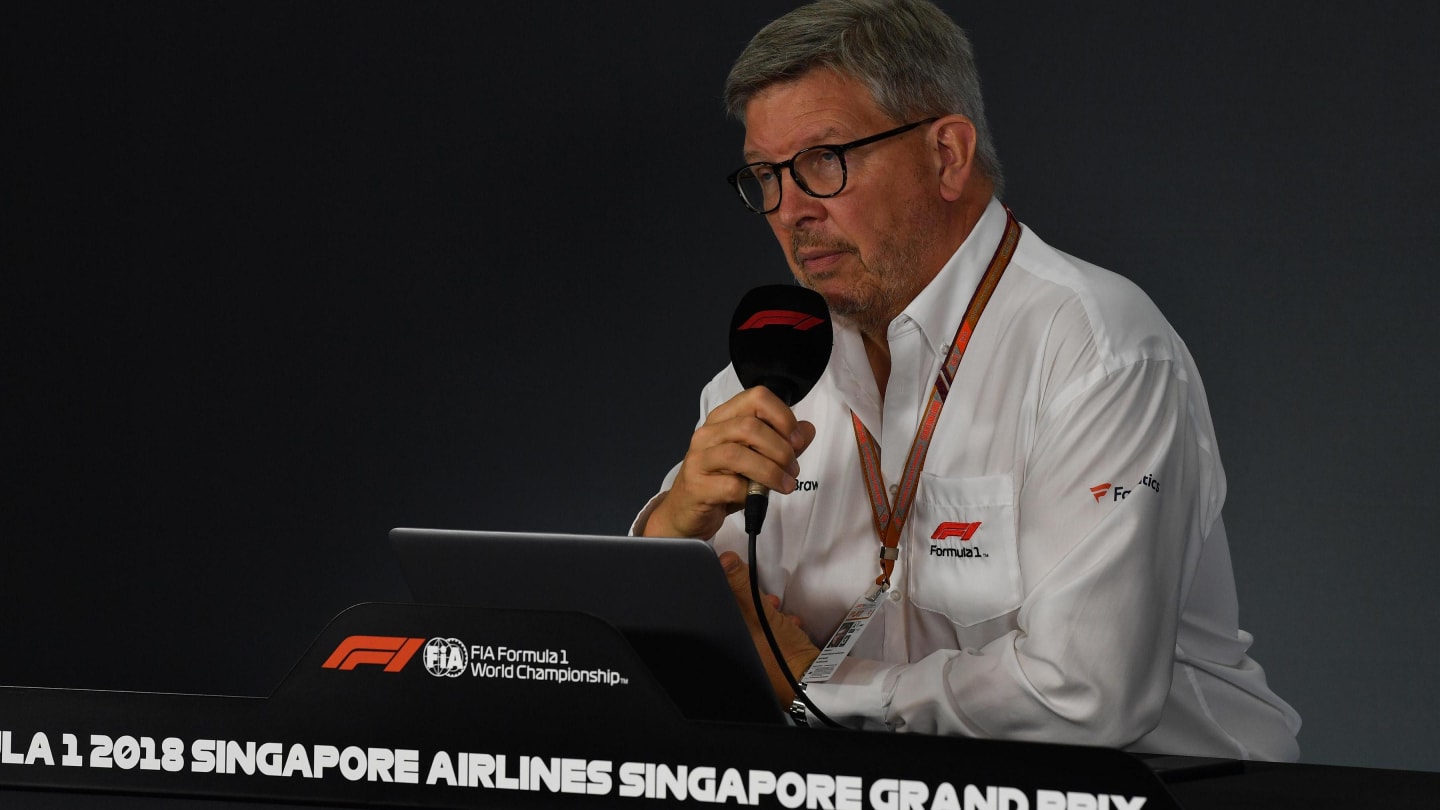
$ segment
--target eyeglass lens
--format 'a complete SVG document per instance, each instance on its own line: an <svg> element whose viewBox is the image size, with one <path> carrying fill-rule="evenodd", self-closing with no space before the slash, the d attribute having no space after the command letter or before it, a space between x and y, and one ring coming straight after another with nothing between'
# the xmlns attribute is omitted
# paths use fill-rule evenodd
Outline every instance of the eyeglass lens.
<svg viewBox="0 0 1440 810"><path fill-rule="evenodd" d="M802 189L813 196L829 196L839 193L845 182L845 167L842 155L831 149L817 147L802 151L792 160L792 176ZM756 164L746 167L737 174L736 183L747 204L759 211L767 211L777 207L781 194L781 185L779 172L773 164Z"/></svg>

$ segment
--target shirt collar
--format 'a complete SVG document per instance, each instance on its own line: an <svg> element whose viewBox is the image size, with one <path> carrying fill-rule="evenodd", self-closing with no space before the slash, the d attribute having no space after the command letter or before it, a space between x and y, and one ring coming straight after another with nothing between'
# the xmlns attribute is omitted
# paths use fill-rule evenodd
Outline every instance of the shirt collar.
<svg viewBox="0 0 1440 810"><path fill-rule="evenodd" d="M1004 234L1007 217L1003 205L993 197L984 212L962 244L932 280L889 326L891 336L913 324L921 330L927 344L939 355L946 354L964 315L965 306L980 282Z"/></svg>
<svg viewBox="0 0 1440 810"><path fill-rule="evenodd" d="M1006 218L1005 208L993 198L967 237L937 275L891 324L888 331L892 339L903 330L918 327L933 354L944 357L964 315L964 306L979 283L1004 233ZM836 319L834 347L828 371L844 399L866 424L879 424L881 403L858 330L851 324Z"/></svg>

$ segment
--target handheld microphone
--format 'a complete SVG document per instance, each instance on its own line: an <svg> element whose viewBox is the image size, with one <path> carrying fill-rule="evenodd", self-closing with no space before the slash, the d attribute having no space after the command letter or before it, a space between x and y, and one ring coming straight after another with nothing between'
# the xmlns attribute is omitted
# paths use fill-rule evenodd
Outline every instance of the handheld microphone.
<svg viewBox="0 0 1440 810"><path fill-rule="evenodd" d="M822 296L811 290L795 285L768 285L752 289L741 299L732 319L729 337L730 359L741 383L746 389L763 384L788 406L793 406L807 395L824 372L831 353L833 330L828 309ZM746 530L753 536L758 534L768 506L768 488L752 481L748 487L745 509Z"/></svg>
<svg viewBox="0 0 1440 810"><path fill-rule="evenodd" d="M773 285L754 288L742 298L732 319L729 341L731 362L744 388L764 385L787 405L792 407L809 393L827 366L833 342L833 328L824 298L810 289L789 285ZM791 671L767 618L759 587L760 572L757 566L756 541L768 507L768 488L752 481L747 489L744 525L749 536L750 594L770 651L797 698L826 725L839 726L812 703Z"/></svg>

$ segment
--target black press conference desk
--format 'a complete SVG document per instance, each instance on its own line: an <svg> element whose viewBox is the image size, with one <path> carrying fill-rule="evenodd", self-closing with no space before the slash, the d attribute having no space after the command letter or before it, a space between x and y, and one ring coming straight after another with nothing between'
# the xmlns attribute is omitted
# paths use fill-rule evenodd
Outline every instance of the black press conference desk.
<svg viewBox="0 0 1440 810"><path fill-rule="evenodd" d="M1314 808L1318 810L1343 810L1349 808L1440 808L1440 773L1284 763L1243 762L1231 773L1172 782L1166 786L1181 808L1256 810L1263 808Z"/></svg>
<svg viewBox="0 0 1440 810"><path fill-rule="evenodd" d="M585 614L411 605L360 605L338 616L271 697L255 698L0 687L0 808L144 808L226 810L242 807L369 807L604 808L752 806L857 810L1128 810L1137 808L1440 808L1440 774L1178 758L1139 758L1110 749L798 728L787 725L686 720L615 628Z"/></svg>

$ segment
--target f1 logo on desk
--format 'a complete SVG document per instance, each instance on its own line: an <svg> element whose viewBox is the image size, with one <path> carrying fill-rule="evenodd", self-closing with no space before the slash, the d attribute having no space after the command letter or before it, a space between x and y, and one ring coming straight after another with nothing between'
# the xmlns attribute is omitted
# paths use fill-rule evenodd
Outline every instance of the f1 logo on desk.
<svg viewBox="0 0 1440 810"><path fill-rule="evenodd" d="M343 640L332 653L321 667L328 669L352 670L361 665L374 665L383 666L385 672L400 672L425 642L423 638L392 637L384 636L353 635Z"/></svg>

